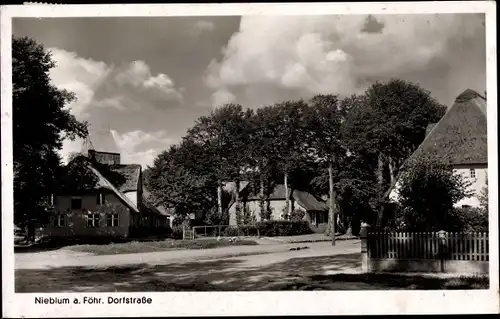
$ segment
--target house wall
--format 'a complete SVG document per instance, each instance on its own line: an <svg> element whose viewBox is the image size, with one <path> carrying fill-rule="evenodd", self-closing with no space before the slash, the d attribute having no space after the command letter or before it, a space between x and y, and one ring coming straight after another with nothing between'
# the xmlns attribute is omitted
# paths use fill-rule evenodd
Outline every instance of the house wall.
<svg viewBox="0 0 500 319"><path fill-rule="evenodd" d="M271 220L282 220L281 216L286 206L286 200L270 200L270 207L272 212L271 216ZM260 221L261 219L260 204L259 200L253 200L244 203L249 211L253 213L256 217L256 221ZM236 220L236 206L234 203L229 210L229 225L233 226L237 225ZM294 200L290 200L290 205L293 201L293 207L303 209L305 212L305 209L301 206ZM308 220L310 223L310 216L306 213L303 220ZM267 203L264 204L267 205Z"/></svg>
<svg viewBox="0 0 500 319"><path fill-rule="evenodd" d="M66 237L69 236L112 236L127 237L129 233L130 210L113 194L109 193L105 195L105 203L101 205L96 204L96 194L91 195L81 196L82 200L82 210L71 210L71 196L56 196L54 210L56 214L63 214L65 217L65 222L63 227L54 226L51 217L51 223L45 227L41 229L41 233L46 236ZM99 227L87 227L87 223L86 216L90 213L99 213ZM117 227L110 227L106 226L107 214L118 214L119 219Z"/></svg>
<svg viewBox="0 0 500 319"><path fill-rule="evenodd" d="M459 207L463 205L467 205L473 207L480 207L479 196L484 186L486 186L487 172L487 167L478 165L462 165L454 167L454 172L461 175L465 178L472 182L470 189L474 193L471 197L461 200L454 206ZM397 203L399 200L398 191L401 185L398 181L390 193L389 197L391 201ZM471 169L474 169L475 174L475 178L471 178Z"/></svg>
<svg viewBox="0 0 500 319"><path fill-rule="evenodd" d="M459 167L455 168L455 172L461 175L472 183L470 190L474 192L474 195L468 198L463 199L456 204L457 207L461 207L463 205L467 205L473 207L479 207L480 205L479 199L482 189L486 187L487 171L487 167L470 166L468 167ZM475 173L475 178L471 177L471 169L473 169Z"/></svg>
<svg viewBox="0 0 500 319"><path fill-rule="evenodd" d="M138 196L138 192L136 191L131 191L129 192L124 192L123 194L129 198L133 204L137 207L138 207L139 198Z"/></svg>

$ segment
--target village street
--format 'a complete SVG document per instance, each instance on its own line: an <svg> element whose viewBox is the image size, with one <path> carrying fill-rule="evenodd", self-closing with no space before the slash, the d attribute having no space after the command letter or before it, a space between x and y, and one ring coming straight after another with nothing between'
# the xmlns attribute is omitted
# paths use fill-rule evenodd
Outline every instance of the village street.
<svg viewBox="0 0 500 319"><path fill-rule="evenodd" d="M283 243L264 239L256 240L260 244L253 246L233 246L210 249L191 249L132 254L98 255L73 251L68 247L50 251L23 253L15 253L15 269L47 269L65 267L104 267L137 264L163 265L167 264L189 262L204 260L223 259L234 257L243 257L253 264L270 264L283 261L290 258L334 255L360 252L359 240L338 241L334 247L330 242L306 243ZM295 250L289 250L298 247L308 247L307 249Z"/></svg>
<svg viewBox="0 0 500 319"><path fill-rule="evenodd" d="M149 253L93 256L88 254L74 252L66 248L48 252L16 254L16 292L48 292L151 291L194 290L198 291L219 290L268 290L295 289L283 287L298 279L313 276L323 276L338 273L357 273L360 269L360 251L359 240L339 241L334 248L327 242L300 244L269 243L256 246L238 246L201 250L184 250ZM290 250L297 247L310 247L306 249Z"/></svg>
<svg viewBox="0 0 500 319"><path fill-rule="evenodd" d="M16 253L15 291L19 293L28 292L117 292L152 291L254 291L287 290L345 290L404 289L446 289L450 287L463 288L483 284L481 280L472 278L469 282L458 281L451 276L414 274L410 276L403 274L379 274L361 273L360 240L338 241L334 248L330 242L306 243L279 243L263 239L258 246L233 246L213 249L193 250L179 250L136 254L94 255L72 251L68 248L36 253ZM298 247L309 247L301 250L289 250Z"/></svg>

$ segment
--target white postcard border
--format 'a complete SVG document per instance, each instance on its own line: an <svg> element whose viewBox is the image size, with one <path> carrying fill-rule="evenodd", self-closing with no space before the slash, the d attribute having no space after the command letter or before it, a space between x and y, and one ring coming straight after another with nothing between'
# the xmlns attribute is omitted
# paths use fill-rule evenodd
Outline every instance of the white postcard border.
<svg viewBox="0 0 500 319"><path fill-rule="evenodd" d="M363 3L224 4L124 5L51 5L5 6L1 7L1 51L2 163L2 252L3 261L2 274L3 315L7 317L37 317L144 316L244 315L349 314L420 314L499 313L498 287L498 180L497 137L496 32L496 8L494 1L464 1L460 2ZM364 291L300 292L232 292L96 293L14 294L14 279L12 170L12 136L11 21L13 17L84 17L178 16L245 15L278 14L282 15L351 14L388 14L471 13L486 13L487 53L488 132L490 224L490 290L438 291ZM34 305L34 297L52 297L83 298L83 296L109 297L150 297L154 302L150 305Z"/></svg>

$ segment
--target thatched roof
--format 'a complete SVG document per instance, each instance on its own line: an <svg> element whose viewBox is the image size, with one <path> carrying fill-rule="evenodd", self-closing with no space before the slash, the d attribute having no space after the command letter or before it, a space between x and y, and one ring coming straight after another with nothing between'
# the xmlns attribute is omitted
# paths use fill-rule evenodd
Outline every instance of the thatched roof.
<svg viewBox="0 0 500 319"><path fill-rule="evenodd" d="M414 159L424 156L452 165L471 164L487 164L488 160L487 155L487 130L486 101L482 96L471 90L467 90L459 95L453 105L432 129L418 148L411 156L410 159Z"/></svg>
<svg viewBox="0 0 500 319"><path fill-rule="evenodd" d="M454 104L436 124L432 124L427 127L428 131L424 140L417 149L403 165L398 175L389 188L384 194L384 198L388 198L391 192L395 187L400 176L409 161L422 157L426 157L446 164L457 165L483 164L488 164L487 145L487 106L485 98L473 90L467 89L457 97Z"/></svg>
<svg viewBox="0 0 500 319"><path fill-rule="evenodd" d="M102 188L107 189L114 193L126 206L132 210L137 213L139 213L139 210L137 206L125 195L121 192L109 181L100 173L98 169L93 166L90 162L87 162L87 164L90 169L95 175L97 178L97 188Z"/></svg>
<svg viewBox="0 0 500 319"><path fill-rule="evenodd" d="M109 168L113 171L121 175L125 180L125 182L119 186L119 191L124 192L137 191L139 183L141 176L141 165L137 164L120 164L118 165L113 165Z"/></svg>

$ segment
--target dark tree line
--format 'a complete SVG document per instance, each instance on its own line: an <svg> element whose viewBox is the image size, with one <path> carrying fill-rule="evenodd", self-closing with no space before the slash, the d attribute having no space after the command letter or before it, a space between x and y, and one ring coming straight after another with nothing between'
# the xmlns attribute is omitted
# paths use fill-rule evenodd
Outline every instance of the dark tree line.
<svg viewBox="0 0 500 319"><path fill-rule="evenodd" d="M284 101L255 110L246 109L237 104L227 104L198 119L194 125L188 130L181 143L160 154L149 169L147 183L158 203L174 208L181 215L191 212L201 216L211 215L210 220L227 221L227 207L221 198L234 196L237 214L243 214L239 196L239 181L249 181L251 189L258 190L262 211L268 211L268 197L276 184L283 184L288 195L292 189L307 190L319 197L329 197L331 218L335 212L339 218L335 225L345 232L352 232L352 228L362 219L375 224L382 222L381 209L382 196L395 178L401 165L424 139L427 125L438 121L447 109L440 104L425 90L415 84L399 80L392 80L384 83L375 83L363 94L343 98L336 95L318 95L309 100ZM222 187L223 182L234 182L236 188L232 194L224 194ZM293 210L287 196L283 218L288 219ZM263 214L264 219L270 217Z"/></svg>

